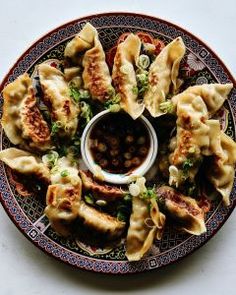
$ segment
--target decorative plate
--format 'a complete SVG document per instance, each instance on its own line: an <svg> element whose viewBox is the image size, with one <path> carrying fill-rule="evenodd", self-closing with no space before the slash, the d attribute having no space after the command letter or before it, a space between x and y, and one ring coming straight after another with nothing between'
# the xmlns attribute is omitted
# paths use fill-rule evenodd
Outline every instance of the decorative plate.
<svg viewBox="0 0 236 295"><path fill-rule="evenodd" d="M234 184L230 206L226 207L222 206L220 202L214 204L206 219L207 232L199 236L194 236L176 231L167 227L161 241L157 241L147 256L140 261L129 263L125 257L125 248L123 241L114 248L99 249L85 244L79 241L65 239L60 237L50 228L47 218L43 215L44 205L40 199L27 192L18 182L15 176L1 162L0 169L1 203L11 219L24 235L39 248L57 259L79 268L97 272L122 274L140 272L162 267L178 260L191 253L209 240L223 225L236 205L236 184ZM65 45L83 26L88 21L98 29L100 39L107 54L107 62L111 63L117 43L129 32L136 32L143 38L156 45L156 50L160 50L162 46L178 36L182 37L187 48L187 52L181 66L182 74L185 78L186 86L207 83L234 83L234 88L228 100L216 116L221 119L222 129L235 140L236 100L236 85L232 76L222 62L210 48L192 34L173 24L160 19L148 16L130 13L106 13L81 18L61 26L50 32L35 43L20 57L2 82L1 91L8 83L13 81L21 74L28 72L34 79L37 86L37 76L35 72L35 66L43 62L47 62L56 67L60 67L60 61L63 57ZM10 142L1 129L1 148L4 149L10 146ZM3 100L1 96L1 111Z"/></svg>

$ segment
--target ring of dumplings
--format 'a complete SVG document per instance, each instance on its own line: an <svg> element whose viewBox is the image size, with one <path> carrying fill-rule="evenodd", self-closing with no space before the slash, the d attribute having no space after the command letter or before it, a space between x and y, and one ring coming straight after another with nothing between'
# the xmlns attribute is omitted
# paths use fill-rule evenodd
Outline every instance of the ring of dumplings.
<svg viewBox="0 0 236 295"><path fill-rule="evenodd" d="M233 87L233 84L206 84L193 86L183 89L183 82L179 72L186 49L182 38L178 37L164 47L157 54L150 43L144 43L136 34L126 34L117 47L112 70L107 66L105 54L96 29L88 22L83 28L66 46L64 53L63 71L44 63L38 66L43 110L38 103L30 76L26 72L4 88L3 93L4 102L3 107L2 126L7 137L14 146L0 152L0 159L16 173L36 178L47 186L45 214L49 220L51 227L60 235L66 237L86 237L104 244L126 237L126 256L129 261L139 261L149 250L156 239L161 240L167 218L178 229L193 235L200 235L206 231L205 216L211 206L211 200L204 199L199 192L203 183L210 185L222 200L223 205L228 206L234 179L234 167L236 160L236 143L221 130L219 120L214 119L214 115L221 108ZM80 167L80 140L83 130L93 115L107 107L112 112L126 112L134 121L144 113L158 129L166 126L156 124L170 117L173 122L172 130L164 137L154 166L155 184L150 186L148 176L138 176L130 180L130 184L122 187L106 183L100 178L99 171L94 175Z"/></svg>

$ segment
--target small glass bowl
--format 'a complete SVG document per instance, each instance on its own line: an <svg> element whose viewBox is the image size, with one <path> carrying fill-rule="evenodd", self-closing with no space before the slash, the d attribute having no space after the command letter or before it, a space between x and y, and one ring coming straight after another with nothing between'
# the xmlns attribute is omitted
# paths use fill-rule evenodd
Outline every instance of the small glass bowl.
<svg viewBox="0 0 236 295"><path fill-rule="evenodd" d="M150 141L150 145L148 153L145 159L140 166L130 171L125 174L118 174L110 173L104 170L99 166L99 173L102 179L107 182L115 184L126 184L132 181L135 176L143 176L150 169L156 158L158 149L158 142L157 138L156 133L152 125L147 118L142 115L136 120L141 120L148 132ZM105 116L113 114L108 110L104 110L93 117L84 130L81 139L81 154L84 162L88 169L94 174L98 174L98 166L95 162L89 146L89 143L91 132L94 127L98 122L100 120Z"/></svg>

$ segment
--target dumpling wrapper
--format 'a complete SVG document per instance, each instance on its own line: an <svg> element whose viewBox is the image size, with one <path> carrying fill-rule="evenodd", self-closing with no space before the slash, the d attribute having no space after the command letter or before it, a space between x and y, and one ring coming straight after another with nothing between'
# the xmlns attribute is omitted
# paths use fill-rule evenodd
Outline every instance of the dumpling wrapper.
<svg viewBox="0 0 236 295"><path fill-rule="evenodd" d="M93 100L98 100L103 103L110 98L110 94L112 87L111 82L112 82L103 48L99 39L97 30L88 22L83 28L67 45L64 52L65 58L71 58L73 65L81 65L82 63L83 69L82 77L84 82L83 88L89 90Z"/></svg>
<svg viewBox="0 0 236 295"><path fill-rule="evenodd" d="M80 204L82 189L82 185L81 181L77 185L63 184L55 184L49 185L47 192L46 199L46 203L47 205L44 211L45 214L48 218L53 229L60 235L66 237L71 235L71 224L75 221L77 217Z"/></svg>
<svg viewBox="0 0 236 295"><path fill-rule="evenodd" d="M169 172L169 184L178 187L188 179L193 182L198 170L203 157L202 154L202 150L209 147L209 127L206 123L208 116L207 108L204 102L200 96L195 96L191 94L184 94L179 96L177 104L177 130L175 147L174 151L170 155L169 159L170 163ZM187 171L187 175L184 169L184 164L187 160L191 160L191 166Z"/></svg>
<svg viewBox="0 0 236 295"><path fill-rule="evenodd" d="M156 201L152 200L151 201L142 199L139 197L132 197L132 213L130 219L130 225L128 230L126 248L126 256L129 261L137 261L141 259L147 252L151 247L155 238L161 239L162 234L165 222L165 215L160 212ZM149 205L150 207L150 213L149 210Z"/></svg>
<svg viewBox="0 0 236 295"><path fill-rule="evenodd" d="M122 200L125 194L125 192L121 189L115 186L109 185L102 183L97 182L89 171L86 171L80 170L80 174L83 185L83 190L92 192L94 197L100 199L105 200L108 202L112 202L116 200Z"/></svg>
<svg viewBox="0 0 236 295"><path fill-rule="evenodd" d="M80 204L78 212L78 219L82 221L84 226L88 229L99 233L103 235L105 235L107 240L113 240L118 238L121 236L125 229L125 222L121 221L120 221L115 217L111 216L106 213L99 211L96 209L86 204L85 202L81 201Z"/></svg>
<svg viewBox="0 0 236 295"><path fill-rule="evenodd" d="M176 93L180 86L181 82L178 78L179 70L179 66L182 59L185 53L185 46L181 37L178 37L166 46L162 50L151 65L150 67L148 76L149 86L148 90L144 93L144 100L145 106L153 117L157 117L165 113L160 109L160 104L166 101L166 98L169 93Z"/></svg>
<svg viewBox="0 0 236 295"><path fill-rule="evenodd" d="M78 106L74 103L70 95L69 87L65 80L63 73L57 69L49 65L45 64L40 64L38 67L39 76L42 89L43 93L43 100L50 110L52 119L55 122L59 122L60 126L59 135L64 136L73 137L76 131L78 124L78 116L80 111Z"/></svg>
<svg viewBox="0 0 236 295"><path fill-rule="evenodd" d="M141 46L141 42L138 36L131 34L125 39L125 41L119 44L117 48L116 54L114 59L114 63L112 73L112 77L114 85L116 91L120 96L120 104L121 108L127 112L133 119L137 119L143 112L145 107L143 103L138 101L138 93L132 90L137 87L137 83L135 69L140 52Z"/></svg>
<svg viewBox="0 0 236 295"><path fill-rule="evenodd" d="M6 135L13 144L18 145L25 149L44 151L52 147L49 128L40 111L37 105L31 78L25 73L17 78L15 81L9 84L4 88L3 93L4 102L3 105L3 114L1 122Z"/></svg>
<svg viewBox="0 0 236 295"><path fill-rule="evenodd" d="M71 41L67 43L64 53L65 58L67 58L71 59L74 64L78 64L78 57L79 53L85 52L87 50L92 48L94 43L95 30L97 30L89 23L87 23L83 28Z"/></svg>
<svg viewBox="0 0 236 295"><path fill-rule="evenodd" d="M183 164L188 159L194 160L188 172L187 178L193 181L195 176L197 173L204 155L209 148L210 142L210 128L207 122L210 116L217 112L224 102L232 88L232 84L209 84L204 85L188 87L185 91L173 97L172 102L176 108L177 120L177 127L176 146L169 159L171 165L169 168L170 175L169 180L169 184L177 187L187 179L183 172Z"/></svg>
<svg viewBox="0 0 236 295"><path fill-rule="evenodd" d="M189 87L184 91L176 96L172 97L172 101L175 107L177 105L179 97L191 95L193 97L200 96L203 100L207 107L209 117L211 117L220 109L227 98L229 94L233 87L233 83L224 84L220 84L217 83L213 84L207 84L197 85Z"/></svg>
<svg viewBox="0 0 236 295"><path fill-rule="evenodd" d="M236 144L230 137L223 133L220 129L220 124L218 120L209 120L208 125L210 126L211 134L211 142L209 150L206 155L213 155L210 159L207 167L209 167L206 171L206 176L213 185L217 191L221 194L224 205L226 206L230 205L230 194L232 190L234 179L235 171L234 167L236 162Z"/></svg>
<svg viewBox="0 0 236 295"><path fill-rule="evenodd" d="M48 183L50 183L50 172L47 166L42 163L41 159L34 155L28 152L15 148L9 148L4 150L0 151L0 160L1 160L8 166L13 170L19 173L27 175L34 175L40 179Z"/></svg>
<svg viewBox="0 0 236 295"><path fill-rule="evenodd" d="M163 186L157 189L157 194L160 199L164 204L165 210L169 214L175 219L181 222L180 229L188 233L195 235L200 235L206 231L206 227L204 219L204 210L198 206L197 201L191 197L185 196L179 192L170 187L166 186Z"/></svg>

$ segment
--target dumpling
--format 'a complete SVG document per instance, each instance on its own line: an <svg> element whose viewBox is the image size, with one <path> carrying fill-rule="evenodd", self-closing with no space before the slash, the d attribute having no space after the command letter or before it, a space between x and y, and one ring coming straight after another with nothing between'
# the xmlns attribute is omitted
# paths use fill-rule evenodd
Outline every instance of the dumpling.
<svg viewBox="0 0 236 295"><path fill-rule="evenodd" d="M169 158L171 166L169 168L170 175L169 180L169 184L177 187L187 179L193 181L195 176L197 173L204 155L207 155L207 150L209 153L210 140L211 136L210 131L210 127L207 121L210 115L213 115L221 106L227 97L232 87L232 84L227 84L223 85L219 84L211 84L207 85L203 85L190 87L183 92L173 97L171 102L176 106L177 122L177 129L176 146L174 151Z"/></svg>
<svg viewBox="0 0 236 295"><path fill-rule="evenodd" d="M86 204L85 202L81 201L80 204L78 212L78 218L87 229L90 230L100 233L100 235L104 235L105 236L107 240L112 240L120 237L124 231L125 229L125 222L121 221L120 221L115 217L111 216L92 207Z"/></svg>
<svg viewBox="0 0 236 295"><path fill-rule="evenodd" d="M209 167L206 172L206 176L216 189L221 195L223 200L224 205L228 206L230 203L230 198L229 200L230 195L233 185L235 172L234 170L234 166L236 162L236 143L228 136L221 131L219 122L215 120L209 120L209 124L211 128L211 135L212 133L211 140L210 150L207 155L213 155L209 160L207 167Z"/></svg>
<svg viewBox="0 0 236 295"><path fill-rule="evenodd" d="M138 93L134 91L134 88L137 88L137 83L135 69L140 52L141 46L141 42L138 36L131 34L126 38L126 40L118 45L114 61L112 76L113 81L116 91L120 96L120 104L121 108L125 110L133 119L137 119L144 111L144 104L138 101Z"/></svg>
<svg viewBox="0 0 236 295"><path fill-rule="evenodd" d="M83 84L83 88L89 90L89 91L93 100L98 100L103 103L110 98L110 92L112 88L111 82L112 82L108 66L105 59L105 54L102 46L99 40L98 33L96 29L88 22L81 31L67 45L64 53L65 57L70 59L74 65L83 65L83 71L82 75L84 86Z"/></svg>
<svg viewBox="0 0 236 295"><path fill-rule="evenodd" d="M0 153L0 160L1 160L8 166L15 171L22 174L29 175L34 175L40 179L48 183L50 183L50 172L47 166L42 163L41 159L30 153L19 149L13 148L7 148L9 149L2 150Z"/></svg>
<svg viewBox="0 0 236 295"><path fill-rule="evenodd" d="M175 148L169 159L171 165L169 168L169 184L178 187L182 183L188 179L192 182L194 179L197 173L203 157L202 154L202 150L209 147L209 127L206 123L208 116L207 108L201 97L190 94L183 94L179 96L177 103L177 130Z"/></svg>
<svg viewBox="0 0 236 295"><path fill-rule="evenodd" d="M43 94L43 99L45 103L49 108L51 112L51 116L53 121L58 123L59 130L59 135L64 136L72 137L75 133L77 128L78 122L79 108L73 101L70 97L70 93L68 85L65 80L62 72L55 68L49 65L45 64L40 64L38 67L40 82L42 88Z"/></svg>
<svg viewBox="0 0 236 295"><path fill-rule="evenodd" d="M160 212L156 200L146 200L141 198L138 196L132 198L132 213L130 219L130 225L128 231L127 237L126 252L126 256L129 261L137 261L141 259L144 255L151 247L155 238L160 239L162 234L165 222L165 215Z"/></svg>
<svg viewBox="0 0 236 295"><path fill-rule="evenodd" d="M98 183L97 181L93 179L92 173L88 171L84 171L80 170L80 174L82 181L83 185L83 189L86 191L90 191L94 193L94 197L99 197L99 199L103 199L109 202L116 200L120 200L123 199L125 192L120 189L120 188L102 183Z"/></svg>
<svg viewBox="0 0 236 295"><path fill-rule="evenodd" d="M191 234L195 235L199 235L206 232L206 228L204 218L204 210L199 207L196 200L190 197L184 195L170 187L166 186L163 186L157 189L157 194L161 203L163 203L166 212L180 223L180 228L184 231Z"/></svg>
<svg viewBox="0 0 236 295"><path fill-rule="evenodd" d="M230 92L234 85L230 83L226 84L220 84L214 83L216 84L210 84L196 85L188 88L183 92L178 95L173 97L172 102L176 105L180 96L185 95L200 96L203 100L207 107L209 117L213 116L222 106L224 102L227 98Z"/></svg>
<svg viewBox="0 0 236 295"><path fill-rule="evenodd" d="M149 86L148 90L144 93L144 102L146 107L150 113L154 117L158 117L164 113L160 108L160 104L166 101L166 98L169 93L175 94L178 90L181 82L178 78L179 68L180 63L185 53L185 46L181 37L178 37L166 46L156 58L150 67L148 76Z"/></svg>
<svg viewBox="0 0 236 295"><path fill-rule="evenodd" d="M23 148L28 149L45 150L50 149L51 146L50 131L47 124L43 118L38 108L31 80L28 74L24 74L19 76L15 81L9 84L4 88L3 93L4 102L3 103L3 114L1 122L5 132L10 141L15 145L19 145Z"/></svg>
<svg viewBox="0 0 236 295"><path fill-rule="evenodd" d="M78 215L78 211L79 209L81 196L82 188L81 182L76 185L53 184L48 187L46 198L46 203L47 205L44 212L48 218L53 229L59 234L65 237L69 236L71 233L71 225L76 219Z"/></svg>
<svg viewBox="0 0 236 295"><path fill-rule="evenodd" d="M125 228L125 223L120 221L113 217L94 208L89 206L81 199L82 193L82 182L79 176L79 172L76 166L71 163L66 157L58 159L56 166L51 171L51 180L52 184L48 188L46 200L47 206L45 209L45 213L48 218L53 229L59 234L66 237L72 234L72 229L78 220L85 227L90 230L94 231L106 236L107 239L113 239L119 237L123 232Z"/></svg>
<svg viewBox="0 0 236 295"><path fill-rule="evenodd" d="M79 64L78 59L81 54L87 50L92 48L94 43L94 37L96 33L96 29L89 23L87 23L83 28L66 46L64 53L65 58L70 59L75 65Z"/></svg>
<svg viewBox="0 0 236 295"><path fill-rule="evenodd" d="M80 204L82 191L82 184L76 164L73 164L67 157L63 157L58 159L56 165L50 170L51 176L51 184L48 188L47 192L46 201L47 206L45 209L45 213L48 218L53 229L59 234L63 236L69 236L71 233L71 227L73 223L78 217L78 212Z"/></svg>

